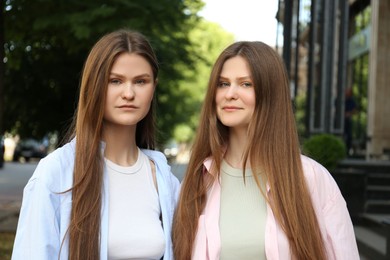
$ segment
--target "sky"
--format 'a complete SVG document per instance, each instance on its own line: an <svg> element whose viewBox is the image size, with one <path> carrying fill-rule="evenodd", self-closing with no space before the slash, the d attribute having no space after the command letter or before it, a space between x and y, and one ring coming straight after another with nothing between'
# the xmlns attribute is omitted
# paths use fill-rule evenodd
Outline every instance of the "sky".
<svg viewBox="0 0 390 260"><path fill-rule="evenodd" d="M207 20L220 24L225 30L234 34L236 41L244 40L253 41L262 41L271 46L275 46L277 29L277 21L275 17L278 7L278 0L203 0L205 7L198 13Z"/></svg>

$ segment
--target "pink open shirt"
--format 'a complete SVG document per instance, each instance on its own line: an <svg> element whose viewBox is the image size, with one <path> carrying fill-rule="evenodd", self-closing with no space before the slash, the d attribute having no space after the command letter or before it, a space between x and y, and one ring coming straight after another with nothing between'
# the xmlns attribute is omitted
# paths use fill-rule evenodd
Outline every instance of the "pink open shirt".
<svg viewBox="0 0 390 260"><path fill-rule="evenodd" d="M310 158L302 156L303 169L310 192L322 235L324 240L328 259L347 260L352 260L359 259L359 255L352 223L345 202L335 181L325 168ZM220 241L219 222L220 197L221 187L219 181L215 181L208 194L206 206L198 221L198 229L192 254L192 259L201 260L215 260L219 259L220 249L221 245ZM279 225L276 221L271 208L267 204L266 231L265 245L266 259L271 260L278 259L282 260L291 259L288 241L284 233ZM203 163L208 174L212 163L212 159L208 159ZM267 184L267 196L272 197L272 192Z"/></svg>

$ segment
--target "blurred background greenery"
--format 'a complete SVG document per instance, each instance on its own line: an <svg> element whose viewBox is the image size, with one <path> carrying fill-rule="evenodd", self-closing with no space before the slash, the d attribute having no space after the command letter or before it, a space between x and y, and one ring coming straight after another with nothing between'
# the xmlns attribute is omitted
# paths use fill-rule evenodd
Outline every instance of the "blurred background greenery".
<svg viewBox="0 0 390 260"><path fill-rule="evenodd" d="M200 109L212 64L221 50L234 41L233 35L227 32L218 25L206 20L198 14L204 4L202 0L114 0L110 1L92 0L7 0L1 1L2 13L0 20L0 46L4 46L0 54L1 65L0 72L0 120L0 132L21 138L30 137L38 139L55 136L55 140L61 140L71 120L77 104L77 95L82 67L91 47L103 34L121 28L128 28L140 31L148 37L157 54L160 64L159 84L157 88L159 142L161 147L172 141L182 144L189 144L194 134Z"/></svg>

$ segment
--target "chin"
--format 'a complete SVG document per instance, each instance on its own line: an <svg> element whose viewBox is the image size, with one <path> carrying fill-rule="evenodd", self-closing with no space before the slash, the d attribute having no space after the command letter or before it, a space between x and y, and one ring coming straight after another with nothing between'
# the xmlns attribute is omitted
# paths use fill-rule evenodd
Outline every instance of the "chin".
<svg viewBox="0 0 390 260"><path fill-rule="evenodd" d="M220 120L223 125L230 128L247 128L249 124L250 123L244 122L239 121L239 122L235 120Z"/></svg>
<svg viewBox="0 0 390 260"><path fill-rule="evenodd" d="M238 127L242 126L241 124L234 122L222 122L223 125L227 127L234 128L234 127Z"/></svg>

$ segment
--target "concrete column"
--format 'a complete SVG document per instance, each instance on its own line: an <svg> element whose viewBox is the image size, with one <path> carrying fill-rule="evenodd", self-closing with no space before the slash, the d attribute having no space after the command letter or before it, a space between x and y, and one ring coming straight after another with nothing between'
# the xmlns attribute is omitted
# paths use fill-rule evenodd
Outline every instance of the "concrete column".
<svg viewBox="0 0 390 260"><path fill-rule="evenodd" d="M372 31L371 36L371 42L369 62L369 75L368 98L368 117L367 132L368 138L366 159L389 159L390 145L390 25L390 1L386 0L371 0L372 17L371 26Z"/></svg>

